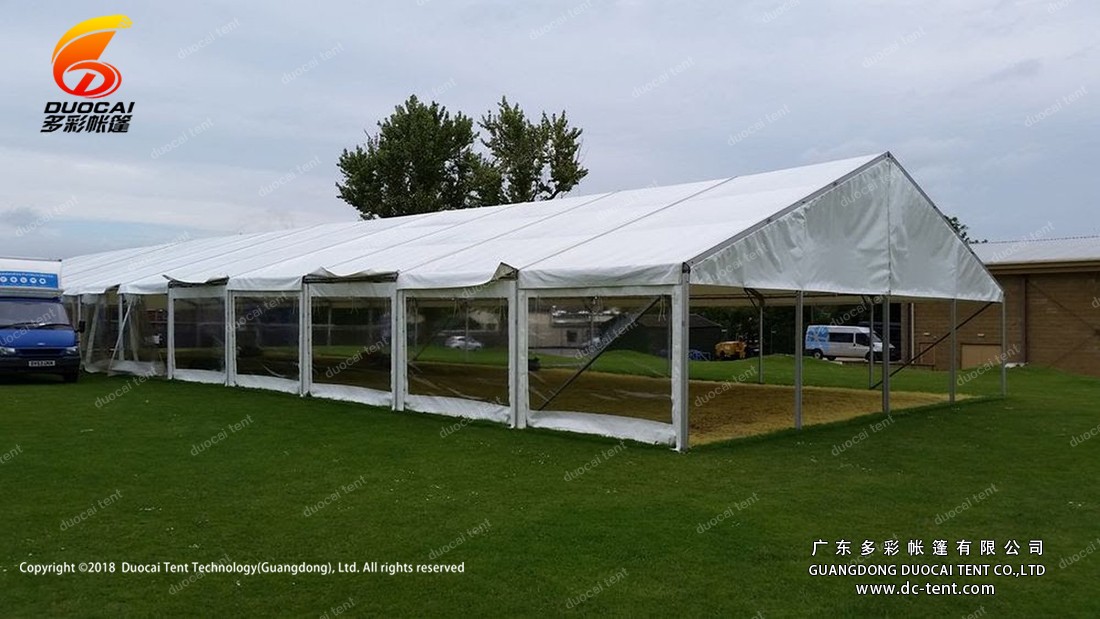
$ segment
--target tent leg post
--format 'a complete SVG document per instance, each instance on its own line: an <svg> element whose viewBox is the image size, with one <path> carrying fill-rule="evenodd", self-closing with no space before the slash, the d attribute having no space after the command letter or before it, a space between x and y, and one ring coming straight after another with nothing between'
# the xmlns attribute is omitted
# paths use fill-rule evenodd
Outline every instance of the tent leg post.
<svg viewBox="0 0 1100 619"><path fill-rule="evenodd" d="M312 313L311 284L303 283L299 296L299 340L300 344L299 357L299 389L301 398L307 396L312 388L313 353L312 348L313 339L312 326ZM331 319L329 319L329 328L331 331ZM328 339L331 341L331 334Z"/></svg>
<svg viewBox="0 0 1100 619"><path fill-rule="evenodd" d="M400 291L395 291L392 301L391 316L392 320L391 335L391 377L393 405L393 411L404 411L407 382L407 348L408 344L407 333L407 321L406 295Z"/></svg>
<svg viewBox="0 0 1100 619"><path fill-rule="evenodd" d="M166 379L171 381L174 377L175 369L175 322L174 301L172 292L173 288L169 287L166 297L167 299L167 358Z"/></svg>
<svg viewBox="0 0 1100 619"><path fill-rule="evenodd" d="M952 299L950 310L950 344L951 350L950 354L949 383L949 403L953 405L956 401L957 377L957 299Z"/></svg>
<svg viewBox="0 0 1100 619"><path fill-rule="evenodd" d="M874 312L875 302L873 297L868 304L870 313L868 341L870 345L870 349L868 355L868 390L874 387L874 355L873 353L874 325L875 310Z"/></svg>
<svg viewBox="0 0 1100 619"><path fill-rule="evenodd" d="M794 371L795 393L794 425L797 430L802 428L803 382L803 351L804 345L803 308L804 294L801 290L796 293L795 332L795 348Z"/></svg>
<svg viewBox="0 0 1100 619"><path fill-rule="evenodd" d="M883 340L882 349L883 353L882 368L883 377L882 386L882 398L883 412L890 417L890 352L891 340L890 317L890 295L888 294L883 297L883 315L882 319L883 327Z"/></svg>
<svg viewBox="0 0 1100 619"><path fill-rule="evenodd" d="M759 303L758 330L758 342L757 381L758 384L764 384L764 354L763 350L764 346L764 302L762 297Z"/></svg>
<svg viewBox="0 0 1100 619"><path fill-rule="evenodd" d="M527 427L530 410L529 366L530 358L529 354L530 334L528 330L529 321L529 298L527 292L517 287L516 322L517 329L516 333L518 358L516 389L515 399L516 403L516 413L515 428L522 429Z"/></svg>
<svg viewBox="0 0 1100 619"><path fill-rule="evenodd" d="M1007 340L1007 305L1002 299L1001 308L1001 315L1000 319L1001 325L1001 349L1000 372L1000 385L1001 397L1007 397L1007 357L1008 353Z"/></svg>
<svg viewBox="0 0 1100 619"><path fill-rule="evenodd" d="M672 364L671 373L673 418L676 436L676 450L682 452L687 451L689 447L689 372L688 357L690 294L689 273L685 271L681 276L681 282L673 289L671 322L673 342L670 357Z"/></svg>
<svg viewBox="0 0 1100 619"><path fill-rule="evenodd" d="M224 307L225 315L225 350L226 386L236 386L237 379L236 346L236 342L235 293L226 290Z"/></svg>
<svg viewBox="0 0 1100 619"><path fill-rule="evenodd" d="M511 427L517 429L525 428L527 399L526 382L528 367L528 334L525 327L528 321L525 295L519 290L518 281L513 281L509 296L509 356L511 368L510 391Z"/></svg>

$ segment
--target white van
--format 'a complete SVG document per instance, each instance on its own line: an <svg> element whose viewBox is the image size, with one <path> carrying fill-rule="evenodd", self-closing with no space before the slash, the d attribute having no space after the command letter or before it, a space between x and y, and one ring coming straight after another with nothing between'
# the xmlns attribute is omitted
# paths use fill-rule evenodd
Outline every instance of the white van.
<svg viewBox="0 0 1100 619"><path fill-rule="evenodd" d="M875 360L882 359L882 340L875 334L871 334L869 327L828 325L811 325L806 329L805 342L805 352L818 359L834 360L839 357L869 359L872 348ZM896 358L895 347L890 345L891 358Z"/></svg>

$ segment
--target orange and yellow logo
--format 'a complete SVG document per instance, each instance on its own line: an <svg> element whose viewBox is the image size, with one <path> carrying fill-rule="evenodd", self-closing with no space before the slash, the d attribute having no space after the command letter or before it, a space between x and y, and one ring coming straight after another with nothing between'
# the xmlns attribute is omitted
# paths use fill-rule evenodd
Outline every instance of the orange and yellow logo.
<svg viewBox="0 0 1100 619"><path fill-rule="evenodd" d="M102 98L115 92L121 84L121 75L117 68L110 64L99 60L117 30L131 27L132 21L124 14L98 17L81 22L66 32L56 45L52 58L54 79L58 86L67 93L86 98Z"/></svg>

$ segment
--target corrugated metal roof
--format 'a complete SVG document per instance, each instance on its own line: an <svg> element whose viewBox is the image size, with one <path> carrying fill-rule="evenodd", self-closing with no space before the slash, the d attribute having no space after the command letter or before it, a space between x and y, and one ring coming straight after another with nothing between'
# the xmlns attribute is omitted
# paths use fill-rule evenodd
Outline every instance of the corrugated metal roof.
<svg viewBox="0 0 1100 619"><path fill-rule="evenodd" d="M1021 264L1051 262L1071 262L1100 261L1100 236L1084 236L1080 237L1040 239L1028 239L1013 241L1000 241L970 245L976 255L987 265Z"/></svg>

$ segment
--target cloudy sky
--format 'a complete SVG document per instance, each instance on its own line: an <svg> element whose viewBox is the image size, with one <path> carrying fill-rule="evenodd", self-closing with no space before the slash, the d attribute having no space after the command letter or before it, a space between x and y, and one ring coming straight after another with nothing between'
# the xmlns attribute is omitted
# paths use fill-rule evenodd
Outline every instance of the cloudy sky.
<svg viewBox="0 0 1100 619"><path fill-rule="evenodd" d="M1082 0L881 0L697 2L646 0L485 1L408 0L367 2L23 2L6 5L0 40L0 66L6 84L0 114L0 255L69 256L96 250L355 219L356 212L336 197L336 158L411 93L478 117L505 94L531 112L565 110L584 131L583 158L591 173L574 194L724 177L891 150L945 212L960 216L978 238L1003 239L1100 233L1097 163L1100 159L1100 5ZM72 100L53 83L50 56L61 34L85 18L127 14L134 26L118 32L102 57L121 71L123 86L107 100L136 102L128 134L40 133L46 101Z"/></svg>

